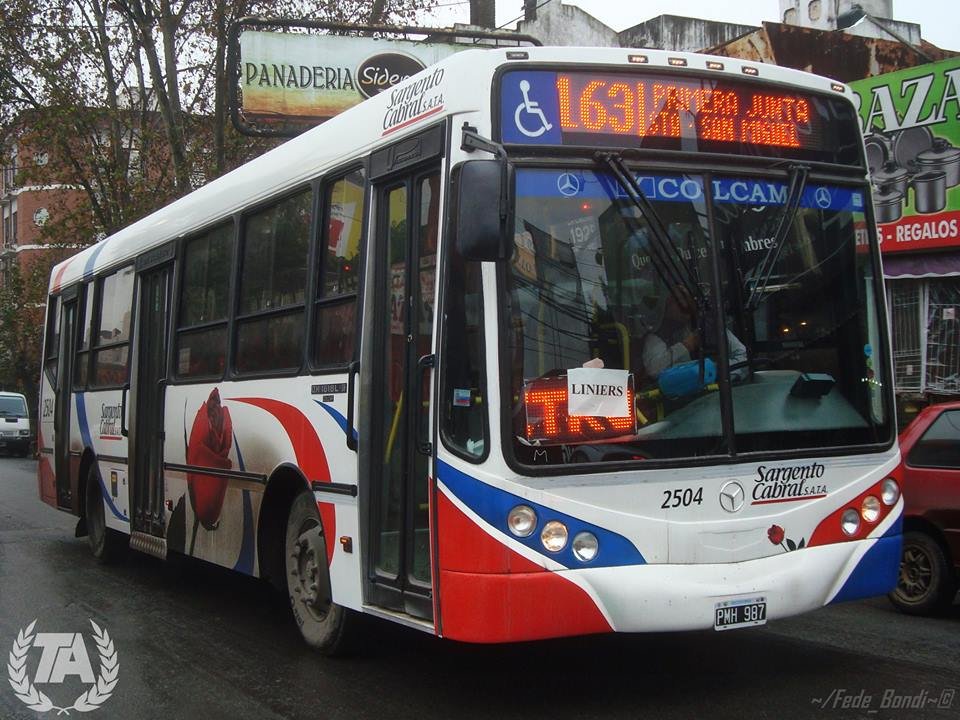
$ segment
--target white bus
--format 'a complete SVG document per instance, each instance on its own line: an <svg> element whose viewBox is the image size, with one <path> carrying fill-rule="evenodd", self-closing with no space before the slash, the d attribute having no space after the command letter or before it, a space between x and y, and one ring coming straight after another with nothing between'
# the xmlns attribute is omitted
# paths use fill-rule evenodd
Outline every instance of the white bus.
<svg viewBox="0 0 960 720"><path fill-rule="evenodd" d="M268 580L287 590L297 624L308 643L328 653L339 649L356 613L369 613L442 636L472 642L503 642L602 632L738 628L893 589L899 562L902 512L881 275L863 145L848 88L809 74L727 58L622 49L526 48L460 52L57 265L51 276L40 412L40 490L43 500L78 516L96 557L108 558L125 545L161 557L177 552Z"/></svg>

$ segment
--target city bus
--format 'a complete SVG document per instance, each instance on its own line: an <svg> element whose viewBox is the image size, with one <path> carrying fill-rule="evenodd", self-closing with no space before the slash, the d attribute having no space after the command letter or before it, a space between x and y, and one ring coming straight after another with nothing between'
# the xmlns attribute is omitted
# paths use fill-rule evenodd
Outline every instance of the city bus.
<svg viewBox="0 0 960 720"><path fill-rule="evenodd" d="M45 502L79 516L77 532L104 561L129 548L163 558L177 553L268 580L289 595L293 617L307 643L327 654L342 649L359 614L369 614L450 639L489 644L606 632L728 630L754 626L841 601L883 594L896 586L902 535L890 359L879 252L862 140L849 88L825 78L737 59L647 50L529 47L458 52L56 265L50 280L40 406L39 493Z"/></svg>

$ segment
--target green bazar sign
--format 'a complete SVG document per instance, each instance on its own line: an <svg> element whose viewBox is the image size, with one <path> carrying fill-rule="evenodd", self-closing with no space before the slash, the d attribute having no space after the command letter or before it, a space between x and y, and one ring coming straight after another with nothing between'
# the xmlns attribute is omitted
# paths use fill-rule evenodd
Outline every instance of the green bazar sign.
<svg viewBox="0 0 960 720"><path fill-rule="evenodd" d="M874 204L883 253L888 253L960 246L960 57L853 82L866 149L867 159L874 187Z"/></svg>

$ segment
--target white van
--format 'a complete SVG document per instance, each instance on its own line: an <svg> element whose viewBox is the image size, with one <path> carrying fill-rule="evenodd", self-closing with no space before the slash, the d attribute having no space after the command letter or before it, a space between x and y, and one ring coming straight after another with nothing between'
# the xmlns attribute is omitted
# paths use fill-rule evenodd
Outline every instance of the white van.
<svg viewBox="0 0 960 720"><path fill-rule="evenodd" d="M16 453L23 457L27 456L30 447L31 437L30 421L25 396L18 393L4 392L0 391L0 451L5 451L9 453Z"/></svg>

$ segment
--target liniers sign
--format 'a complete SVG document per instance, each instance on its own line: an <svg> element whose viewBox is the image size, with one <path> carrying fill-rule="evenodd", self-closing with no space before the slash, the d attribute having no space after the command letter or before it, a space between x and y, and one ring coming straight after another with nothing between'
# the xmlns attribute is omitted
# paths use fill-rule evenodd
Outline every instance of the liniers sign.
<svg viewBox="0 0 960 720"><path fill-rule="evenodd" d="M286 120L313 122L331 117L395 85L410 76L467 46L448 44L329 35L313 35L245 30L240 36L240 84L242 91L242 108L245 116L280 117Z"/></svg>

